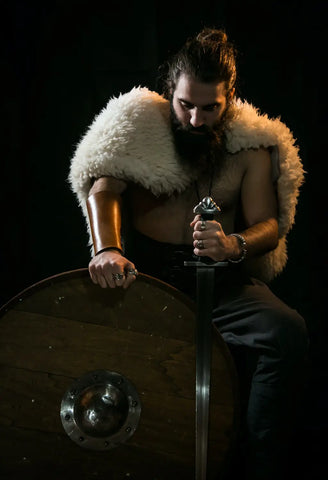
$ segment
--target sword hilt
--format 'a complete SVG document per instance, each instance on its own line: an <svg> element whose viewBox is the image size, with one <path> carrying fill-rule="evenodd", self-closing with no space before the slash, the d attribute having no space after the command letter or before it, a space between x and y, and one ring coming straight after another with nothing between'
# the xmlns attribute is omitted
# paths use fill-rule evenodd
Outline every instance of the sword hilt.
<svg viewBox="0 0 328 480"><path fill-rule="evenodd" d="M205 221L208 220L213 220L215 215L221 211L220 207L218 206L210 196L206 196L205 198L194 207L193 212L201 215L201 219ZM227 262L216 262L209 257L202 257L194 255L195 261L189 261L184 263L185 266L209 266L214 267L223 266L227 265Z"/></svg>

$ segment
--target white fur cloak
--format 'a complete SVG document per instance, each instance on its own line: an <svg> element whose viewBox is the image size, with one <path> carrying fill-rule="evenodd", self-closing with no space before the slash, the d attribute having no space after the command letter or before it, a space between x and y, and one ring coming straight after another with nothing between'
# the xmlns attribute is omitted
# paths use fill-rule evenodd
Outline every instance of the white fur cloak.
<svg viewBox="0 0 328 480"><path fill-rule="evenodd" d="M104 109L96 117L77 147L71 163L69 178L70 185L77 197L87 222L91 246L91 238L86 207L86 201L91 184L91 179L104 175L108 175L140 184L155 195L182 192L194 179L189 167L179 159L174 146L169 117L169 102L160 95L145 88L138 87L125 94L112 98ZM276 165L275 173L279 208L278 222L279 226L279 244L275 250L255 259L249 259L246 264L250 273L265 281L269 281L282 271L287 260L286 236L294 222L299 190L304 178L304 171L292 133L280 119L271 119L259 112L254 106L238 99L233 104L234 114L227 127L226 134L227 138L226 147L229 153L235 153L243 149L266 147L272 147L273 165Z"/></svg>

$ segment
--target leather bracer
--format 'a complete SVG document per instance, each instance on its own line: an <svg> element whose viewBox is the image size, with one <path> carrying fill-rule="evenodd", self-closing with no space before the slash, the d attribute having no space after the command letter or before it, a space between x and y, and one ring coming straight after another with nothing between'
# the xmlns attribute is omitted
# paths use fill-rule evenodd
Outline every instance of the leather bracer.
<svg viewBox="0 0 328 480"><path fill-rule="evenodd" d="M121 198L119 194L114 193L107 191L101 191L89 196L87 200L87 208L89 217L91 232L93 240L94 250L96 255L105 249L113 248L119 250L122 254L121 235Z"/></svg>

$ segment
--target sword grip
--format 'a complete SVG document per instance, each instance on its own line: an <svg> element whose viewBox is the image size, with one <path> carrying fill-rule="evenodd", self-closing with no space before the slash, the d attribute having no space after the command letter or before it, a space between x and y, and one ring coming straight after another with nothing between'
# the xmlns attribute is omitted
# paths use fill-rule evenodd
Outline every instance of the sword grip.
<svg viewBox="0 0 328 480"><path fill-rule="evenodd" d="M203 199L199 204L194 207L194 213L200 214L202 220L206 221L207 220L214 220L214 214L220 212L220 208L218 206L211 197L208 196L203 198ZM211 265L217 263L209 257L202 257L194 255L195 260L206 264L207 265Z"/></svg>
<svg viewBox="0 0 328 480"><path fill-rule="evenodd" d="M206 213L202 213L201 215L201 219L205 221L208 220L212 220L214 219L214 215L211 213L212 214Z"/></svg>
<svg viewBox="0 0 328 480"><path fill-rule="evenodd" d="M215 261L209 257L202 257L195 255L194 256L195 260L202 262L210 266L210 265L215 263ZM212 220L214 219L214 215L211 213L201 213L201 220L205 221L208 220Z"/></svg>

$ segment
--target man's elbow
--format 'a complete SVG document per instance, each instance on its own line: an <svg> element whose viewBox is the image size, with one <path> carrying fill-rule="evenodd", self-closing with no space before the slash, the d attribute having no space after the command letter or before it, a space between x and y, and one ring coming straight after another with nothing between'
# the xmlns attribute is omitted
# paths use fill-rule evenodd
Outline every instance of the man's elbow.
<svg viewBox="0 0 328 480"><path fill-rule="evenodd" d="M270 218L267 222L270 233L269 235L270 241L270 249L273 250L278 247L279 237L279 229L278 222L276 218Z"/></svg>

